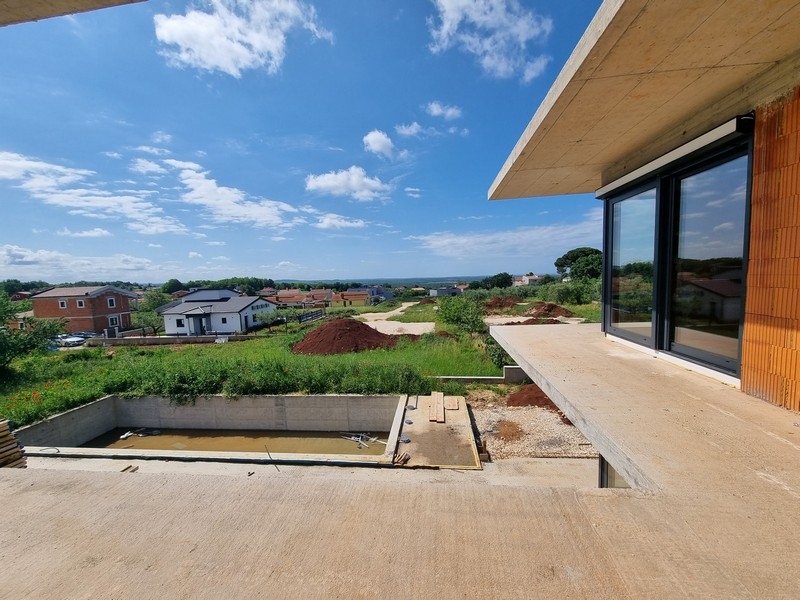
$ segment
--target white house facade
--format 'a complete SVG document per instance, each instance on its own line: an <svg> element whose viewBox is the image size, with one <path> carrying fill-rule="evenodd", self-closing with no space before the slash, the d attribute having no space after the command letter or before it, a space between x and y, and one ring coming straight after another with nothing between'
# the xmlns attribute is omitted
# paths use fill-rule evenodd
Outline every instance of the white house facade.
<svg viewBox="0 0 800 600"><path fill-rule="evenodd" d="M277 306L259 297L247 296L236 296L213 300L199 300L185 301L178 305L165 310L163 314L166 335L184 335L188 336L244 333L258 326L257 314L272 312Z"/></svg>

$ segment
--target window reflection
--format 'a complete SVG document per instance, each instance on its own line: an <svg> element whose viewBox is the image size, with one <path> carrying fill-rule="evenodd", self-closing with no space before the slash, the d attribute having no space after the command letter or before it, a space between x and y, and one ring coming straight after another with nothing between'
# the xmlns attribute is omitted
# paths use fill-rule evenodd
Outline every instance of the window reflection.
<svg viewBox="0 0 800 600"><path fill-rule="evenodd" d="M742 314L742 285L746 205L747 157L743 156L712 168L679 180L679 207L676 252L673 264L673 287L671 317L671 339L674 350L692 353L695 349L737 361L739 353L739 326Z"/></svg>
<svg viewBox="0 0 800 600"><path fill-rule="evenodd" d="M612 210L612 253L611 306L611 326L650 339L652 333L653 279L655 244L656 193L654 188L614 203Z"/></svg>

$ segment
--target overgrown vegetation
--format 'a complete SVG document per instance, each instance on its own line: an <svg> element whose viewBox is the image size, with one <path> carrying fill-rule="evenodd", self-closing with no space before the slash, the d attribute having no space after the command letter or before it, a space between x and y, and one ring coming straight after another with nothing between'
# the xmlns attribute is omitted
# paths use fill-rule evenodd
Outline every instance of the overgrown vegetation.
<svg viewBox="0 0 800 600"><path fill-rule="evenodd" d="M179 403L191 402L197 397L220 394L232 397L254 394L320 393L346 393L377 394L390 393L429 394L434 384L429 377L437 375L499 375L499 370L470 339L427 334L416 341L401 340L394 349L328 356L307 356L291 354L290 348L302 335L294 334L259 338L248 342L213 345L158 347L118 347L110 359L105 348L88 348L44 355L29 355L14 362L14 370L0 381L0 416L22 425L110 394L127 396L160 395Z"/></svg>

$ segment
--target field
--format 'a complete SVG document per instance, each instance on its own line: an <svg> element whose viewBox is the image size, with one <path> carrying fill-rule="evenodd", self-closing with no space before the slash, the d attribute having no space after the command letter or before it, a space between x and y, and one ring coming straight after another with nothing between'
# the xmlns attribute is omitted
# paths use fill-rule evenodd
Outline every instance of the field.
<svg viewBox="0 0 800 600"><path fill-rule="evenodd" d="M480 345L468 336L445 337L433 334L423 335L417 341L401 340L395 348L329 356L293 355L290 347L301 338L302 333L257 338L252 341L209 345L161 347L119 347L110 352L105 348L88 348L30 356L12 363L13 370L4 373L0 385L0 418L8 418L20 426L110 394L130 396L163 395L177 402L189 402L199 395L222 394L231 397L261 394L318 393L395 393L428 394L434 384L428 377L434 375L500 375L500 369L493 364Z"/></svg>

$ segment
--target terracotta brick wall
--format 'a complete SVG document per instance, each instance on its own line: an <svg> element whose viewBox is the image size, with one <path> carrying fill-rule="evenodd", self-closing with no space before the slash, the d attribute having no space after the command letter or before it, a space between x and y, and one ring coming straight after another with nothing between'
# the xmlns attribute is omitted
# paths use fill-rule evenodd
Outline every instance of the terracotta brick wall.
<svg viewBox="0 0 800 600"><path fill-rule="evenodd" d="M757 109L754 145L750 243L742 356L741 383L744 392L793 410L800 409L800 86L788 96L769 105Z"/></svg>

